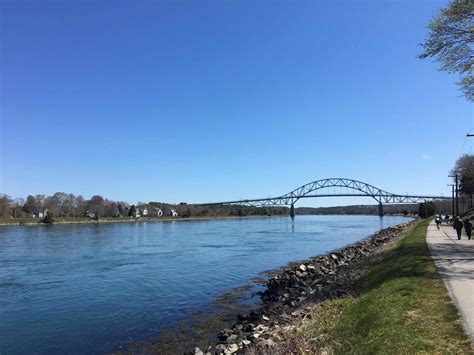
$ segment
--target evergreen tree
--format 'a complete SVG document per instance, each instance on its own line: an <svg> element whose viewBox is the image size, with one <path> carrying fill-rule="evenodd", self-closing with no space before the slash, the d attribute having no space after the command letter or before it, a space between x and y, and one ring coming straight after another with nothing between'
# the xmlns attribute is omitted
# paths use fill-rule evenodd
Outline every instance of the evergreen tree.
<svg viewBox="0 0 474 355"><path fill-rule="evenodd" d="M23 211L30 214L38 211L38 204L34 196L30 195L29 195L26 200L25 204L23 206Z"/></svg>
<svg viewBox="0 0 474 355"><path fill-rule="evenodd" d="M437 211L437 207L434 203L430 201L431 202L420 203L419 205L418 216L421 218L428 218L435 215Z"/></svg>

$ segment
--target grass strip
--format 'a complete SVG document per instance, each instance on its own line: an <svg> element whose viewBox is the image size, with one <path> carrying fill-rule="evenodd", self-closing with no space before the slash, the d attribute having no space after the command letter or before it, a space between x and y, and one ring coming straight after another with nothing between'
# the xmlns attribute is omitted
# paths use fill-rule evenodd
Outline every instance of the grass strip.
<svg viewBox="0 0 474 355"><path fill-rule="evenodd" d="M440 352L472 353L471 345L461 326L459 315L448 294L446 287L437 272L426 243L427 220L419 223L402 239L392 248L381 253L377 258L377 263L371 266L368 273L357 288L357 296L349 296L339 299L326 301L317 307L311 320L305 322L290 336L301 352L361 353L365 354L386 353Z"/></svg>

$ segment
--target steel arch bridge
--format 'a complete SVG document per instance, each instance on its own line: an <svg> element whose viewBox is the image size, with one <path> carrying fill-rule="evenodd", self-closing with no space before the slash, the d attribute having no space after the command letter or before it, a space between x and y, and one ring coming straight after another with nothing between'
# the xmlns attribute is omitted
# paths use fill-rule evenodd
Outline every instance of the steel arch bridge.
<svg viewBox="0 0 474 355"><path fill-rule="evenodd" d="M294 204L299 200L303 198L324 197L351 197L355 196L366 197L370 197L376 200L379 205L379 215L383 216L383 204L400 203L417 203L435 199L450 199L449 197L439 196L415 195L406 195L396 194L385 191L367 183L356 180L344 178L329 178L314 181L301 186L290 192L281 196L255 199L250 199L210 203L202 205L233 205L256 206L290 206L290 215L294 217ZM321 194L320 190L327 190L332 188L334 190Z"/></svg>

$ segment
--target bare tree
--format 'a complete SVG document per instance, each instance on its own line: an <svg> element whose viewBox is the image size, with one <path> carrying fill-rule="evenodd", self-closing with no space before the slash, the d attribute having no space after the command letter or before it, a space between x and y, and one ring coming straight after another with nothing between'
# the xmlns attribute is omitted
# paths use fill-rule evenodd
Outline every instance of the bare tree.
<svg viewBox="0 0 474 355"><path fill-rule="evenodd" d="M46 199L45 195L39 194L38 194L34 196L38 209L43 210L44 210L44 206L45 200Z"/></svg>
<svg viewBox="0 0 474 355"><path fill-rule="evenodd" d="M44 205L45 209L47 209L49 213L55 216L59 215L60 207L59 202L56 196L54 194L53 196L49 196L45 198Z"/></svg>
<svg viewBox="0 0 474 355"><path fill-rule="evenodd" d="M74 216L75 196L72 194L65 194L65 195L62 201L61 208L61 213L66 216Z"/></svg>
<svg viewBox="0 0 474 355"><path fill-rule="evenodd" d="M118 205L115 201L111 201L106 199L104 205L104 216L112 217L117 216L119 212L118 209Z"/></svg>
<svg viewBox="0 0 474 355"><path fill-rule="evenodd" d="M86 210L86 205L84 197L81 195L79 195L75 197L74 206L74 215L77 216L75 217L84 215L84 214Z"/></svg>
<svg viewBox="0 0 474 355"><path fill-rule="evenodd" d="M441 70L451 73L459 73L462 79L458 83L469 101L474 101L474 77L473 73L474 53L473 45L474 41L474 0L452 0L448 7L441 10L428 26L430 31L425 41L422 45L425 51L419 57L423 59L430 57L434 57L437 61L441 62Z"/></svg>
<svg viewBox="0 0 474 355"><path fill-rule="evenodd" d="M103 197L99 195L95 195L88 201L87 202L87 209L94 213L98 217L100 217L104 215L104 207L105 201Z"/></svg>
<svg viewBox="0 0 474 355"><path fill-rule="evenodd" d="M10 196L3 194L1 195L0 196L0 217L5 218L11 217L11 213L12 203L13 201Z"/></svg>
<svg viewBox="0 0 474 355"><path fill-rule="evenodd" d="M459 191L463 194L469 197L469 207L472 207L472 196L474 193L474 155L465 154L459 158L456 162L454 167L451 172L451 175L458 175L459 183Z"/></svg>

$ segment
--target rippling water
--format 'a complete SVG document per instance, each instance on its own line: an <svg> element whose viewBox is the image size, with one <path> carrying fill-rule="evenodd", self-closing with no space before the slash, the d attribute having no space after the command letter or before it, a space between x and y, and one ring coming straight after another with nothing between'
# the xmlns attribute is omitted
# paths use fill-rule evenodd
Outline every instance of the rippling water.
<svg viewBox="0 0 474 355"><path fill-rule="evenodd" d="M16 227L0 227L0 354L33 353L101 353L114 350L120 345L135 339L145 339L157 336L161 329L183 319L192 312L200 309L220 294L234 287L246 284L261 271L281 267L289 262L328 252L361 239L383 228L406 221L404 217L348 216L297 216L294 222L287 217L193 221L126 223L91 225L67 225Z"/></svg>

